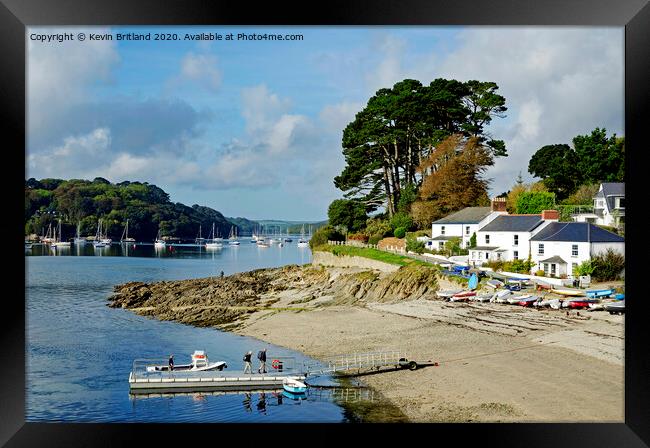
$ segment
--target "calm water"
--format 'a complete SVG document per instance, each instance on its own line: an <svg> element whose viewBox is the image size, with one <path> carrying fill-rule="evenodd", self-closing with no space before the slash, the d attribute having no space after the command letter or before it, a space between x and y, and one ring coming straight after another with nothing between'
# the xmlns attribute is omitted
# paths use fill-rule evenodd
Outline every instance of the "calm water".
<svg viewBox="0 0 650 448"><path fill-rule="evenodd" d="M124 247L117 244L101 249L88 244L84 247L54 250L40 245L26 251L27 362L26 421L122 422L349 422L341 397L350 398L345 390L311 388L306 398L295 400L280 391L179 394L148 396L129 395L128 377L134 359L166 356L173 352L177 364L189 362L194 349L205 349L211 361L225 360L230 370L242 370L242 354L249 349L255 353L266 345L270 360L275 356L295 357L298 365L308 359L301 354L257 340L211 329L204 329L142 317L125 310L109 308L105 305L114 285L130 281L174 280L219 275L222 270L227 275L252 269L311 262L310 248L298 248L295 241L282 247L259 248L246 239L241 239L241 246L209 251L201 247L178 246L156 251L151 244L137 244Z"/></svg>

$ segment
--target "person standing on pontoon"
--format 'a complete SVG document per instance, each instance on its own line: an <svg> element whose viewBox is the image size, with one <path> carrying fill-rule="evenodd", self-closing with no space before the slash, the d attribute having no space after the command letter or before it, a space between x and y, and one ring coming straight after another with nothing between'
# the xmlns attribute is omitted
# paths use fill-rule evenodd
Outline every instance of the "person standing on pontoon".
<svg viewBox="0 0 650 448"><path fill-rule="evenodd" d="M173 354L170 354L168 364L169 362L169 370L170 372L173 371L174 363L173 358Z"/></svg>
<svg viewBox="0 0 650 448"><path fill-rule="evenodd" d="M245 365L244 370L244 374L247 373L251 374L252 372L252 365L251 363L252 351L248 351L244 356L243 358Z"/></svg>
<svg viewBox="0 0 650 448"><path fill-rule="evenodd" d="M265 348L258 353L258 358L260 362L260 366L258 369L258 373L267 373L265 365L266 361L266 348Z"/></svg>

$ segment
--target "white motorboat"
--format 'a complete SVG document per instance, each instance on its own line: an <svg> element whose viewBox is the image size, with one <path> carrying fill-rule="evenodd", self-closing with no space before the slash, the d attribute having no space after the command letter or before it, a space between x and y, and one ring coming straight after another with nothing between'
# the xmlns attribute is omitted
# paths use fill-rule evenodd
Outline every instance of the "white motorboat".
<svg viewBox="0 0 650 448"><path fill-rule="evenodd" d="M201 371L222 370L227 367L226 361L221 361L210 363L207 354L202 350L195 350L191 357L192 361L190 364L176 365L173 366L173 372L182 371ZM146 372L154 372L169 371L169 365L152 365L146 367Z"/></svg>

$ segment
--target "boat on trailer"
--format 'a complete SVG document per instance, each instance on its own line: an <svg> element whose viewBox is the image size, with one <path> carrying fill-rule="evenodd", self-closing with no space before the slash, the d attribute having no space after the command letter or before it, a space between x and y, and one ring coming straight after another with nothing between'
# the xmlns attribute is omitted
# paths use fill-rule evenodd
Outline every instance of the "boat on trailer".
<svg viewBox="0 0 650 448"><path fill-rule="evenodd" d="M226 361L219 361L211 363L208 360L207 354L202 350L195 350L191 357L192 361L190 364L174 365L172 370L173 372L192 371L203 371L222 370L227 367ZM157 372L168 371L170 370L169 365L154 365L145 367L147 372Z"/></svg>

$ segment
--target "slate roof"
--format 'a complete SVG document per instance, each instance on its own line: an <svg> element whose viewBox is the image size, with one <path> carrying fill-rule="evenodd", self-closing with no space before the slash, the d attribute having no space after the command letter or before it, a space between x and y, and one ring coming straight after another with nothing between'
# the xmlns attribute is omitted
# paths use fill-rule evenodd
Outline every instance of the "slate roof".
<svg viewBox="0 0 650 448"><path fill-rule="evenodd" d="M505 215L499 216L485 226L478 230L482 232L491 231L505 231L524 232L531 231L542 223L541 215L537 214L538 215Z"/></svg>
<svg viewBox="0 0 650 448"><path fill-rule="evenodd" d="M544 260L540 260L539 263L556 263L567 264L567 262L562 259L562 258L558 256L554 256Z"/></svg>
<svg viewBox="0 0 650 448"><path fill-rule="evenodd" d="M531 238L530 241L556 241L579 242L624 242L624 238L616 234L603 229L591 223L575 222L553 222L548 225Z"/></svg>
<svg viewBox="0 0 650 448"><path fill-rule="evenodd" d="M491 250L500 249L497 247L481 246L477 246L477 247L472 248L469 250L482 250L493 251Z"/></svg>
<svg viewBox="0 0 650 448"><path fill-rule="evenodd" d="M608 209L612 211L615 207L614 197L619 196L625 196L625 183L601 183L602 188L594 197L601 198L605 198L607 202Z"/></svg>
<svg viewBox="0 0 650 448"><path fill-rule="evenodd" d="M433 224L477 224L491 213L491 207L466 207L466 208L433 222Z"/></svg>
<svg viewBox="0 0 650 448"><path fill-rule="evenodd" d="M434 238L431 238L431 240L443 240L445 241L450 240L455 237L453 236L449 236L441 235ZM456 238L461 238L457 236L456 236Z"/></svg>

